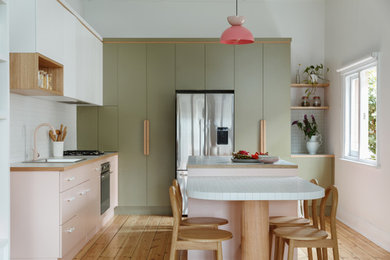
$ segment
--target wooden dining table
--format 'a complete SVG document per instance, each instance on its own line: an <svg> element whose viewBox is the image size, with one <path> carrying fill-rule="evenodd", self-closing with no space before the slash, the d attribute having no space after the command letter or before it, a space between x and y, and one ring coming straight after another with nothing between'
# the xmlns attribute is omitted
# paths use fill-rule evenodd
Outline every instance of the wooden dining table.
<svg viewBox="0 0 390 260"><path fill-rule="evenodd" d="M313 184L308 181L296 176L277 177L267 176L197 176L193 175L188 178L187 194L189 198L189 216L209 215L228 218L230 226L224 229L231 230L234 236L241 236L241 239L236 240L240 245L229 245L230 248L224 248L224 260L241 258L243 260L269 260L269 207L269 203L275 201L279 202L288 201L293 202L293 212L297 201L317 199L324 197L324 188ZM199 259L200 256L192 257L189 254L189 259ZM240 214L241 216L235 218L235 214ZM201 259L208 259L206 256ZM241 248L241 252L232 252L239 251ZM295 213L297 214L298 208Z"/></svg>

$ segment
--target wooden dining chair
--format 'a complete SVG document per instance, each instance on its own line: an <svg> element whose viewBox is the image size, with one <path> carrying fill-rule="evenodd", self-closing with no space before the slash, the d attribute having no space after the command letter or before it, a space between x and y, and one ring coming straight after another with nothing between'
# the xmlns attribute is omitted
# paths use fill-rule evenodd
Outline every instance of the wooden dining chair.
<svg viewBox="0 0 390 260"><path fill-rule="evenodd" d="M222 241L228 240L232 238L232 233L227 231L213 228L190 226L180 226L181 221L182 217L182 207L177 195L178 191L173 185L169 189L170 201L173 214L173 230L172 235L170 256L170 260L175 260L177 255L177 250L212 250L216 251L217 260L222 260Z"/></svg>
<svg viewBox="0 0 390 260"><path fill-rule="evenodd" d="M269 236L270 246L270 256L271 258L272 244L274 235L273 233L274 229L281 227L288 227L305 226L310 224L309 205L309 201L304 199L303 204L303 209L304 217L284 216L273 216L269 217L269 225L270 231L269 229L270 238ZM313 225L318 228L318 221L316 211L314 216L312 214L313 221ZM275 236L275 246L274 255L276 256L278 251L279 241ZM308 248L308 259L311 260L313 259L312 251L311 248ZM318 181L315 179L311 179L310 182L318 186ZM314 199L311 206L316 208L317 203Z"/></svg>
<svg viewBox="0 0 390 260"><path fill-rule="evenodd" d="M288 244L288 260L293 260L294 248L304 247L309 248L317 248L317 259L328 259L327 254L327 248L333 248L333 260L339 260L339 254L336 227L336 216L338 201L338 189L334 186L330 186L325 191L325 197L321 199L320 210L320 228L313 226L289 227L284 227L276 228L274 231L275 236L279 238L279 246L278 259L283 259L284 242ZM330 196L332 194L332 202L330 218L330 238L328 238L328 233L326 232L325 217L325 211L326 203ZM312 208L313 213L317 208Z"/></svg>
<svg viewBox="0 0 390 260"><path fill-rule="evenodd" d="M227 224L228 220L223 218L207 217L192 217L188 218L182 218L180 225L187 226L213 226L214 228L218 228L218 226ZM182 200L183 202L181 190L177 180L175 178L172 183L172 184L176 189L176 194L178 198L179 204L182 208Z"/></svg>

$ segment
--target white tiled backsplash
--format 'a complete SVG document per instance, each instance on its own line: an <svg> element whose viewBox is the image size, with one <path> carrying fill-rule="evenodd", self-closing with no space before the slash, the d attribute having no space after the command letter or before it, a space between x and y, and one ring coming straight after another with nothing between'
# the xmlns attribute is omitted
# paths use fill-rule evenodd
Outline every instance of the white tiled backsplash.
<svg viewBox="0 0 390 260"><path fill-rule="evenodd" d="M67 136L64 145L64 150L77 148L76 127L77 109L76 105L71 105L25 96L14 94L10 94L10 159L11 163L32 159L33 139L34 130L40 123L50 123L55 129L59 129L61 123L67 127ZM43 126L39 131L37 137L37 147L42 159L52 155L52 151L51 142L48 135L49 128Z"/></svg>
<svg viewBox="0 0 390 260"><path fill-rule="evenodd" d="M318 125L318 129L322 137L322 144L319 149L317 153L322 154L326 153L327 133L326 134L325 119L324 110L291 110L291 122L298 120L302 122L305 114L306 114L311 123L311 115L314 116ZM307 154L306 143L304 133L296 126L291 126L291 154Z"/></svg>

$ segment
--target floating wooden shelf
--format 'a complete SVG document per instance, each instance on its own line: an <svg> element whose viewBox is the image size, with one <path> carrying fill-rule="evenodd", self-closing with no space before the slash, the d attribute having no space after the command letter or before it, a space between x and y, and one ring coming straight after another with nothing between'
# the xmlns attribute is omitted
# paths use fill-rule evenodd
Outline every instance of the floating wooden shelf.
<svg viewBox="0 0 390 260"><path fill-rule="evenodd" d="M39 53L10 53L10 91L13 93L32 96L63 96L63 65ZM52 89L39 88L38 83L38 70L42 70L52 75Z"/></svg>
<svg viewBox="0 0 390 260"><path fill-rule="evenodd" d="M309 154L291 154L291 157L294 158L333 158L336 156L332 154L317 154L313 155Z"/></svg>
<svg viewBox="0 0 390 260"><path fill-rule="evenodd" d="M317 87L329 87L330 84L328 83L312 84L299 84L293 83L292 82L291 87L302 88Z"/></svg>
<svg viewBox="0 0 390 260"><path fill-rule="evenodd" d="M300 106L293 106L292 105L291 110L328 110L329 108L328 106L316 107L310 106L306 107Z"/></svg>

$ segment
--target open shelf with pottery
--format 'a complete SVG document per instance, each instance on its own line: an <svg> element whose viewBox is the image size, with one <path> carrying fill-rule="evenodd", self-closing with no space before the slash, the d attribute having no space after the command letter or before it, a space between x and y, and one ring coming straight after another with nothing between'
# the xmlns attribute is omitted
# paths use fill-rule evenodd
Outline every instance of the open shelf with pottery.
<svg viewBox="0 0 390 260"><path fill-rule="evenodd" d="M326 103L326 99L325 90L330 87L330 83L306 84L291 83L291 120L292 122L296 120L302 121L306 114L311 122L311 116L314 116L318 126L319 132L321 135L321 144L316 154L308 154L306 146L307 141L302 131L295 126L292 126L291 131L291 158L313 158L328 157L333 158L334 154L328 154L327 149L327 134L326 129L325 114L329 107ZM312 92L308 101L311 106L302 106L301 104L303 96L307 96L306 90L308 89ZM313 96L319 96L320 106L313 106Z"/></svg>
<svg viewBox="0 0 390 260"><path fill-rule="evenodd" d="M17 94L33 96L63 96L63 65L39 53L10 53L10 91ZM45 77L40 79L39 74L40 71L50 75L51 80L49 80ZM42 83L47 80L46 84Z"/></svg>

